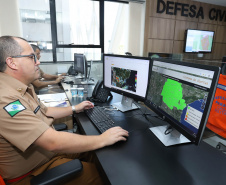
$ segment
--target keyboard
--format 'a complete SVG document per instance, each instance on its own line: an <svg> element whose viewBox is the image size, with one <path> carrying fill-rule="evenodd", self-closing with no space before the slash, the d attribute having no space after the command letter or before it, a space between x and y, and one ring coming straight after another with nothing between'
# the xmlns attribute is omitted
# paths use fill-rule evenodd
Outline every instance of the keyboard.
<svg viewBox="0 0 226 185"><path fill-rule="evenodd" d="M73 76L65 76L64 81L74 81L75 77Z"/></svg>
<svg viewBox="0 0 226 185"><path fill-rule="evenodd" d="M114 127L115 126L113 121L104 111L103 107L98 107L98 106L91 109L88 109L84 111L87 116L88 116L91 121L96 127L99 131L101 133L102 133L109 129L110 128Z"/></svg>

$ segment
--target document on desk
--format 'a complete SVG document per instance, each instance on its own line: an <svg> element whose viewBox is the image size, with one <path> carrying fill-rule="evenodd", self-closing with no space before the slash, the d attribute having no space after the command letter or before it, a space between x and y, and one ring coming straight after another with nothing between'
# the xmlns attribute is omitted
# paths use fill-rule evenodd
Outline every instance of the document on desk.
<svg viewBox="0 0 226 185"><path fill-rule="evenodd" d="M45 105L48 107L67 107L68 106L66 101L62 101L58 102L51 102Z"/></svg>
<svg viewBox="0 0 226 185"><path fill-rule="evenodd" d="M56 102L65 101L67 98L65 93L56 93L54 94L50 94L38 95L38 99L39 97L40 101L43 101L47 103L50 102Z"/></svg>

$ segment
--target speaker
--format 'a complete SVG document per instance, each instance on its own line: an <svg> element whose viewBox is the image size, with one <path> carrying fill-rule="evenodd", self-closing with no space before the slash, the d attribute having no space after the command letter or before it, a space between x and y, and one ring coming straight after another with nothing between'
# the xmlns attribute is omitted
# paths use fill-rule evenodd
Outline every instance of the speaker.
<svg viewBox="0 0 226 185"><path fill-rule="evenodd" d="M226 56L224 56L222 60L221 70L221 74L226 75Z"/></svg>

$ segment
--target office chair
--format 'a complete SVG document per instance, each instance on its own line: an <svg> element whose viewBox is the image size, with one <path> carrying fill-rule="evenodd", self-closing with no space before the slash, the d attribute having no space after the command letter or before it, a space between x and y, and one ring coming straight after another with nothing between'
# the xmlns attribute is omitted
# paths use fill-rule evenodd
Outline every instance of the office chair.
<svg viewBox="0 0 226 185"><path fill-rule="evenodd" d="M226 63L222 63L221 74L226 75Z"/></svg>
<svg viewBox="0 0 226 185"><path fill-rule="evenodd" d="M222 60L221 69L221 74L226 75L226 56L224 56Z"/></svg>
<svg viewBox="0 0 226 185"><path fill-rule="evenodd" d="M83 168L81 161L79 159L75 159L71 161L70 161L55 167L44 172L32 178L30 182L31 184L32 185L61 185L73 178L81 172ZM0 185L6 185L4 181L0 175Z"/></svg>
<svg viewBox="0 0 226 185"><path fill-rule="evenodd" d="M58 124L53 124L53 125L55 129L55 130L60 131L68 130L66 129L68 128L67 125L64 123L60 123Z"/></svg>
<svg viewBox="0 0 226 185"><path fill-rule="evenodd" d="M132 56L132 53L128 52L126 52L124 53L128 56Z"/></svg>

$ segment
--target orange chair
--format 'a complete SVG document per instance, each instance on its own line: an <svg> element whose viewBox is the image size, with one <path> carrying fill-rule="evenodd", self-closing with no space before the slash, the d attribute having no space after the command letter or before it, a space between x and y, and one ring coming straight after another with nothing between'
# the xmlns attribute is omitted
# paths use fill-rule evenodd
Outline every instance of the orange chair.
<svg viewBox="0 0 226 185"><path fill-rule="evenodd" d="M226 92L225 88L226 84L226 75L224 75L220 74L218 83L217 88L215 93L215 97L213 101L211 109L208 120L206 126L206 127L214 132L220 136L224 138L226 138L226 122L225 124L226 117L225 110L226 96Z"/></svg>
<svg viewBox="0 0 226 185"><path fill-rule="evenodd" d="M5 183L2 177L1 176L0 174L0 185L5 185Z"/></svg>

